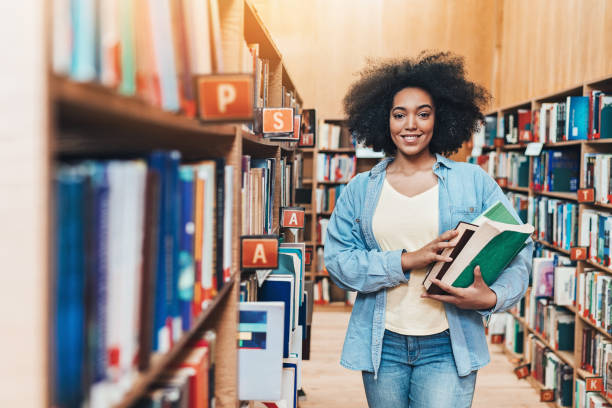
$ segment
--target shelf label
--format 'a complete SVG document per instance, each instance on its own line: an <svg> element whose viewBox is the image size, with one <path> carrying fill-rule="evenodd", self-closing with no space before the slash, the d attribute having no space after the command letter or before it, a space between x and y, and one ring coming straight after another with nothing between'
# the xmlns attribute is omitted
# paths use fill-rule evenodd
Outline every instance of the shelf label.
<svg viewBox="0 0 612 408"><path fill-rule="evenodd" d="M554 402L555 400L555 391L552 389L541 389L540 394L540 401L543 402Z"/></svg>
<svg viewBox="0 0 612 408"><path fill-rule="evenodd" d="M530 373L530 365L528 364L522 364L524 365L517 366L514 370L514 372L518 379L522 379L528 377Z"/></svg>
<svg viewBox="0 0 612 408"><path fill-rule="evenodd" d="M508 187L508 179L505 177L499 177L501 178L497 178L496 180L498 184L501 188L505 188Z"/></svg>
<svg viewBox="0 0 612 408"><path fill-rule="evenodd" d="M294 112L293 108L264 108L262 114L262 134L266 135L290 134L293 135L294 127Z"/></svg>
<svg viewBox="0 0 612 408"><path fill-rule="evenodd" d="M575 261L582 260L586 260L587 258L587 248L583 247L572 247L570 251L570 259Z"/></svg>
<svg viewBox="0 0 612 408"><path fill-rule="evenodd" d="M542 150L544 143L540 142L531 142L533 143L528 143L525 152L525 156L539 156Z"/></svg>
<svg viewBox="0 0 612 408"><path fill-rule="evenodd" d="M524 130L520 132L519 142L531 142L532 140L532 134L530 130Z"/></svg>
<svg viewBox="0 0 612 408"><path fill-rule="evenodd" d="M207 121L229 121L233 122L240 121L253 121L253 78L251 74L222 75L204 75L196 77L196 82L198 102L198 111L200 119Z"/></svg>
<svg viewBox="0 0 612 408"><path fill-rule="evenodd" d="M491 335L491 343L494 344L503 344L504 340L504 335L502 334L495 334Z"/></svg>
<svg viewBox="0 0 612 408"><path fill-rule="evenodd" d="M303 229L304 227L305 209L302 207L281 207L281 228L290 228Z"/></svg>
<svg viewBox="0 0 612 408"><path fill-rule="evenodd" d="M278 269L279 249L279 237L276 235L256 235L252 236L241 236L241 270L253 270L274 269Z"/></svg>
<svg viewBox="0 0 612 408"><path fill-rule="evenodd" d="M595 200L595 196L594 198L595 193L593 188L589 188L585 189L579 189L577 193L577 196L578 202L583 203L593 203Z"/></svg>
<svg viewBox="0 0 612 408"><path fill-rule="evenodd" d="M310 266L312 262L313 251L313 247L311 246L306 246L305 251L305 266Z"/></svg>
<svg viewBox="0 0 612 408"><path fill-rule="evenodd" d="M589 392L593 391L596 392L604 392L603 377L601 376L596 376L594 377L589 377L585 378L586 386L586 391Z"/></svg>

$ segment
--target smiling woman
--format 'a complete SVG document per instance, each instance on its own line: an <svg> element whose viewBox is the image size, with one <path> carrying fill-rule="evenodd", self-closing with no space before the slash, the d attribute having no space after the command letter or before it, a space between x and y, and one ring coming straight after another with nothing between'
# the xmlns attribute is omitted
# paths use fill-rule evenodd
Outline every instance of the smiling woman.
<svg viewBox="0 0 612 408"><path fill-rule="evenodd" d="M331 277L339 287L358 292L347 332L341 362L344 367L361 370L368 404L372 408L393 407L466 408L471 406L477 371L490 361L481 317L509 308L520 299L527 287L533 243L528 244L489 288L482 278L479 266L474 267L474 282L469 288L453 288L436 281L449 295L427 295L422 283L431 262L451 262L451 258L441 255L443 249L453 247L457 232L451 229L460 221L470 222L492 204L500 200L518 221L516 214L495 181L477 166L453 161L443 156L456 151L478 127L483 117L480 109L489 99L488 91L465 78L462 58L448 53L425 53L417 58L388 62L366 69L344 99L350 129L359 141L386 152L389 157L370 170L355 177L339 198L327 228L325 247L325 264ZM468 214L456 205L467 201L475 211Z"/></svg>

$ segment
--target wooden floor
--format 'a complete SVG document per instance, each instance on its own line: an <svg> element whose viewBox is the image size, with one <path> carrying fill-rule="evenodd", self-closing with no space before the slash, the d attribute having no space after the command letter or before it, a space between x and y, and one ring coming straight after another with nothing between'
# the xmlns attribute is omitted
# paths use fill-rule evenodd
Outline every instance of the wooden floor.
<svg viewBox="0 0 612 408"><path fill-rule="evenodd" d="M303 372L302 387L307 395L306 400L299 403L300 408L367 408L360 372L345 369L339 365L339 361L344 337L350 314L346 307L335 306L315 307L313 318L311 352L311 360L303 362ZM473 408L543 408L548 405L539 402L539 394L524 380L518 380L512 371L512 365L503 353L501 346L490 345L492 362L478 373Z"/></svg>

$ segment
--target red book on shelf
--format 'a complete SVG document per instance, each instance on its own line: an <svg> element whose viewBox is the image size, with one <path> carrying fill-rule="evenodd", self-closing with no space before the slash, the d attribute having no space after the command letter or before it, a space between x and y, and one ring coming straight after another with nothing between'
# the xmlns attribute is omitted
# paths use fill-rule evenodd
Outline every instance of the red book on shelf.
<svg viewBox="0 0 612 408"><path fill-rule="evenodd" d="M531 110L525 109L518 109L518 122L519 142L531 142L533 139L531 123Z"/></svg>

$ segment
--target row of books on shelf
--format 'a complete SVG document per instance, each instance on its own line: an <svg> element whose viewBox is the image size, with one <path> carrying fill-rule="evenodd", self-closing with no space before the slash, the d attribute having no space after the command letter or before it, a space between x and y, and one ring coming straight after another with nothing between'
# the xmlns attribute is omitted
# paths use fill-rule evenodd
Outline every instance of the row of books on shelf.
<svg viewBox="0 0 612 408"><path fill-rule="evenodd" d="M326 239L327 229L329 222L329 218L322 217L318 217L317 221L316 232L316 242L322 244L324 244ZM319 256L317 256L318 260Z"/></svg>
<svg viewBox="0 0 612 408"><path fill-rule="evenodd" d="M347 182L356 175L357 165L356 156L352 154L332 154L320 153L317 155L316 166L316 172L318 181Z"/></svg>
<svg viewBox="0 0 612 408"><path fill-rule="evenodd" d="M573 377L574 368L564 362L541 341L532 333L528 337L528 345L527 350L529 354L526 361L530 361L531 376L541 384L542 384L544 389L553 390L555 402L562 407L572 407Z"/></svg>
<svg viewBox="0 0 612 408"><path fill-rule="evenodd" d="M608 203L612 202L612 154L590 153L586 153L584 159L585 188L593 188L595 191L594 197L596 202L601 203Z"/></svg>
<svg viewBox="0 0 612 408"><path fill-rule="evenodd" d="M589 268L585 269L584 273L578 275L577 280L577 292L575 296L575 301L577 312L584 318L588 320L594 325L601 328L608 333L612 334L612 277L605 273L598 270Z"/></svg>
<svg viewBox="0 0 612 408"><path fill-rule="evenodd" d="M587 391L586 385L586 381L580 378L576 378L575 385L575 408L601 408L612 407L608 400L602 396L599 392Z"/></svg>
<svg viewBox="0 0 612 408"><path fill-rule="evenodd" d="M281 158L280 165L281 187L280 206L285 207L292 206L295 202L295 190L302 187L303 173L303 157L301 153L296 153L292 160L284 158Z"/></svg>
<svg viewBox="0 0 612 408"><path fill-rule="evenodd" d="M78 7L68 0L60 0L53 3L53 68L55 73L68 76L77 81L96 81L125 95L137 95L149 103L169 111L181 111L190 116L196 116L196 100L192 76L224 71L219 0L187 0L179 2L149 2L142 0L127 2L108 1L98 5L93 1L80 2ZM242 72L252 72L252 59L245 41L242 46Z"/></svg>
<svg viewBox="0 0 612 408"><path fill-rule="evenodd" d="M578 243L579 221L579 207L577 203L569 202L542 196L528 197L528 222L535 226L535 233L537 238L548 243L568 251Z"/></svg>
<svg viewBox="0 0 612 408"><path fill-rule="evenodd" d="M594 89L588 96L568 96L564 102L545 102L541 104L539 109L534 110L521 108L505 113L498 118L494 115L485 116L485 122L477 137L476 144L480 146L488 145L493 147L496 137L511 145L522 142L532 142L553 143L571 140L584 140L606 138L612 138L612 95Z"/></svg>
<svg viewBox="0 0 612 408"><path fill-rule="evenodd" d="M184 359L166 370L154 381L145 393L135 404L135 408L176 407L211 408L215 406L215 378L214 374L216 358L216 332L209 330L199 339L186 346ZM92 407L106 407L110 404L90 405Z"/></svg>
<svg viewBox="0 0 612 408"><path fill-rule="evenodd" d="M339 149L341 146L354 147L351 136L347 127L335 124L325 122L324 120L319 120L318 125L317 147L320 149Z"/></svg>
<svg viewBox="0 0 612 408"><path fill-rule="evenodd" d="M608 212L586 209L582 210L581 225L581 231L580 235L579 246L587 248L588 259L593 262L608 267L612 265L610 260L612 240L612 213Z"/></svg>
<svg viewBox="0 0 612 408"><path fill-rule="evenodd" d="M316 193L316 209L317 213L324 212L331 212L334 210L336 201L340 196L343 191L346 187L346 185L342 184L335 186L318 186Z"/></svg>
<svg viewBox="0 0 612 408"><path fill-rule="evenodd" d="M242 182L241 186L242 206L242 235L250 235L271 234L273 229L274 209L274 197L278 188L280 192L281 206L291 206L294 201L294 186L301 184L301 156L297 154L293 161L285 158L280 158L280 186L276 186L277 158L258 159L245 155L242 158Z"/></svg>
<svg viewBox="0 0 612 408"><path fill-rule="evenodd" d="M58 406L95 397L115 403L131 385L137 372L147 368L152 354L168 352L207 307L230 277L232 261L232 179L234 169L219 159L181 165L181 154L175 151L156 151L144 159L130 160L86 161L59 164L55 176L56 205L55 210L55 267L52 369Z"/></svg>
<svg viewBox="0 0 612 408"><path fill-rule="evenodd" d="M293 408L297 408L297 392L301 387L301 375L302 359L309 359L310 339L310 331L314 290L311 282L305 281L305 243L280 243L278 268L268 271L249 272L240 282L240 310L238 352L239 367L238 384L238 396L241 401L256 401L260 404L275 404Z"/></svg>
<svg viewBox="0 0 612 408"><path fill-rule="evenodd" d="M528 187L530 178L529 159L530 158L521 153L513 152L497 152L493 151L486 154L481 155L476 158L476 164L480 165L492 178L496 179L503 178L507 179L507 185L514 187Z"/></svg>
<svg viewBox="0 0 612 408"><path fill-rule="evenodd" d="M540 155L534 157L531 181L532 188L536 191L559 192L573 192L577 191L579 187L580 167L580 151L576 149L565 149L561 150L543 150Z"/></svg>

